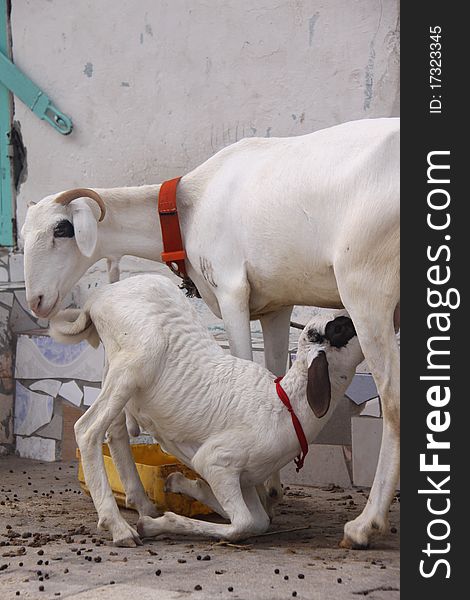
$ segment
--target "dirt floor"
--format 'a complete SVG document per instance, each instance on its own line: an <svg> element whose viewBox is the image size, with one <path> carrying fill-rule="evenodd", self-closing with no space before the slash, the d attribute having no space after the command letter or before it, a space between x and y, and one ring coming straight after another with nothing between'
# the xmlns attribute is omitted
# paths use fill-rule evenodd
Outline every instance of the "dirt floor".
<svg viewBox="0 0 470 600"><path fill-rule="evenodd" d="M375 543L370 551L343 550L338 547L344 523L359 514L366 501L366 490L345 490L332 486L317 488L289 486L269 533L236 545L192 538L159 538L134 549L114 548L106 533L96 532L97 517L91 499L81 491L76 478L77 462L44 463L11 457L0 458L0 599L7 600L19 597L28 599L71 598L75 600L170 600L190 597L196 599L249 599L272 600L293 598L315 600L341 600L345 599L394 600L399 599L399 500L395 499L390 512L391 529L388 535ZM123 514L129 522L136 523L137 514L126 509Z"/></svg>

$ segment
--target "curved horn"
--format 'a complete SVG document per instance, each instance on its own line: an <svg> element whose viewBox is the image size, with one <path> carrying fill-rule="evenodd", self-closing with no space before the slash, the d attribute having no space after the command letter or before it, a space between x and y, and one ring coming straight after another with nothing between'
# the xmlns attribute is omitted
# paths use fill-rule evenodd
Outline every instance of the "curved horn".
<svg viewBox="0 0 470 600"><path fill-rule="evenodd" d="M75 189L68 190L59 194L55 200L55 202L65 206L74 200L81 197L86 197L94 200L98 205L100 207L101 213L99 220L100 222L104 219L106 212L106 208L104 203L100 195L95 191L91 189L85 188L77 188Z"/></svg>

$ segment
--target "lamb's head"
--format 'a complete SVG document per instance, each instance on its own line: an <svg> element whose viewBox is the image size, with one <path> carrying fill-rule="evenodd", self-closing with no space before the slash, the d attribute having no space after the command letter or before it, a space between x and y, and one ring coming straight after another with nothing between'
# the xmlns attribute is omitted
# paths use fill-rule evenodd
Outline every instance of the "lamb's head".
<svg viewBox="0 0 470 600"><path fill-rule="evenodd" d="M299 339L298 354L298 360L306 361L308 370L307 385L307 399L316 416L320 418L327 413L330 405L331 398L341 396L350 384L355 373L356 368L364 358L359 343L353 323L346 311L321 311L311 319L304 329Z"/></svg>
<svg viewBox="0 0 470 600"><path fill-rule="evenodd" d="M21 233L24 241L25 281L28 305L37 316L45 318L52 316L59 309L61 301L90 266L100 258L96 253L98 234L98 222L104 218L106 212L104 202L96 191L83 188L79 188L46 197L36 204L29 206Z"/></svg>

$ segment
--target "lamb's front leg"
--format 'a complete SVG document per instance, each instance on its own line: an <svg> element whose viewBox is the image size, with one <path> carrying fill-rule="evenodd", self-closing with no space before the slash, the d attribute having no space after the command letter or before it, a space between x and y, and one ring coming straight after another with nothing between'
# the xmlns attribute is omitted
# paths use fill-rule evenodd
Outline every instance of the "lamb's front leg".
<svg viewBox="0 0 470 600"><path fill-rule="evenodd" d="M149 516L156 517L159 513L155 506L150 500L147 495L140 479L131 450L129 439L127 420L128 415L123 411L108 429L107 434L107 442L109 446L112 458L126 493L126 505L132 506L137 510L140 517L145 516Z"/></svg>
<svg viewBox="0 0 470 600"><path fill-rule="evenodd" d="M124 520L119 511L106 475L102 451L102 443L106 431L121 414L127 401L135 387L131 382L129 372L124 369L124 365L117 365L116 369L110 368L102 390L95 402L75 424L75 432L76 440L80 450L85 479L98 514L98 528L110 530L114 545L131 547L141 543L137 532Z"/></svg>
<svg viewBox="0 0 470 600"><path fill-rule="evenodd" d="M180 493L187 495L206 505L224 518L228 518L227 514L223 509L207 483L200 479L189 479L179 472L173 472L167 478L165 484L165 492Z"/></svg>

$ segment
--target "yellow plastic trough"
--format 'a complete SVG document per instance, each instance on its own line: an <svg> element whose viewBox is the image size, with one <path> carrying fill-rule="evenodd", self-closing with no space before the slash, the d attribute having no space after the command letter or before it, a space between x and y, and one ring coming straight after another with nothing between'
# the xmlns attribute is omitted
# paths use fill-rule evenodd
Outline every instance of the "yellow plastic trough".
<svg viewBox="0 0 470 600"><path fill-rule="evenodd" d="M198 475L179 461L173 456L164 452L158 444L138 444L131 447L138 473L147 494L159 510L164 511L168 510L182 515L191 517L196 515L209 514L213 511L205 505L183 494L169 493L164 491L165 480L170 473L178 471L190 479L197 479ZM108 446L103 443L103 456L106 471L111 488L118 504L125 507L126 503L124 489L115 466L112 460ZM82 489L89 495L89 490L85 482L80 453L77 448L77 458L79 459L78 478ZM135 509L130 504L128 508Z"/></svg>

